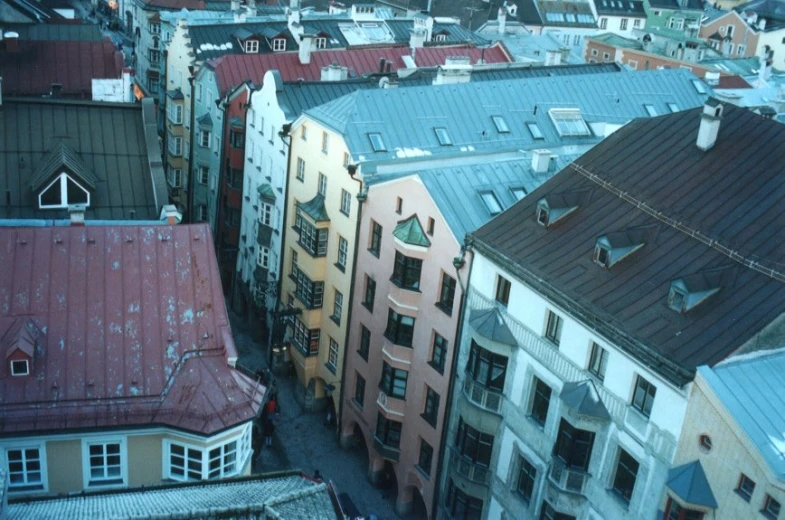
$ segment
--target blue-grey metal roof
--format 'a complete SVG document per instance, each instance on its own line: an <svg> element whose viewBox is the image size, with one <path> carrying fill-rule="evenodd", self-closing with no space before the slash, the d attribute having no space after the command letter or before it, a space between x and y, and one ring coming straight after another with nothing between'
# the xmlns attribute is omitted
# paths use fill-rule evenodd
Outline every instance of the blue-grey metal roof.
<svg viewBox="0 0 785 520"><path fill-rule="evenodd" d="M577 382L568 382L563 385L560 395L560 399L568 406L580 415L606 421L610 419L610 415L603 403L593 381L588 380Z"/></svg>
<svg viewBox="0 0 785 520"><path fill-rule="evenodd" d="M507 325L498 309L494 307L486 310L479 309L471 311L469 323L476 332L481 335L496 342L517 347L517 341Z"/></svg>
<svg viewBox="0 0 785 520"><path fill-rule="evenodd" d="M480 45L485 45L490 44L490 41L483 37L478 35L456 23L435 22L432 29L432 35L441 35L445 38L439 44L452 43L460 43L464 44L470 42ZM384 20L386 24L393 33L396 43L408 43L410 39L412 29L414 28L414 19L406 18Z"/></svg>
<svg viewBox="0 0 785 520"><path fill-rule="evenodd" d="M667 487L682 500L687 503L712 508L717 508L717 503L710 486L700 461L696 461L673 468L668 473Z"/></svg>
<svg viewBox="0 0 785 520"><path fill-rule="evenodd" d="M458 155L469 152L527 148L586 143L599 138L594 136L563 137L558 132L549 109L579 109L587 124L600 123L622 124L636 118L649 117L645 105L652 105L658 114L670 113L670 102L682 110L700 106L708 96L698 93L692 82L696 77L687 70L677 69L634 72L629 74L610 73L587 76L553 77L455 84L436 87L421 87L358 91L307 111L307 115L343 135L353 160L361 162L435 155ZM434 132L435 127L445 128L451 137L452 146L441 146ZM368 134L381 134L385 146L374 149ZM498 131L493 120L495 116L504 117L509 132ZM542 140L533 135L530 123L536 123L542 135Z"/></svg>
<svg viewBox="0 0 785 520"><path fill-rule="evenodd" d="M713 367L701 366L698 371L754 446L759 450L761 455L777 478L785 481L785 392L785 349L750 355L726 361Z"/></svg>

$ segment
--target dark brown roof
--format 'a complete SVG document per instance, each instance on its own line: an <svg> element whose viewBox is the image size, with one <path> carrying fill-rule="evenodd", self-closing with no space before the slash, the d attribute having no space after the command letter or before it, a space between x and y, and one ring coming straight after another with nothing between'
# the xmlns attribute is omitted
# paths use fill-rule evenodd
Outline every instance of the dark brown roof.
<svg viewBox="0 0 785 520"><path fill-rule="evenodd" d="M695 146L702 108L633 122L619 130L525 198L474 233L476 247L566 309L679 385L691 379L696 366L716 363L728 356L785 311L785 276L765 272L771 266L784 273L785 243L782 224L785 214L785 126L731 105L725 105L717 144L706 153ZM667 301L671 281L714 268L725 268L720 290L683 315L668 308ZM654 226L647 244L608 269L594 263L592 256L598 236L641 226ZM578 209L547 228L536 223L535 215L538 201L556 194L583 190L587 193Z"/></svg>
<svg viewBox="0 0 785 520"><path fill-rule="evenodd" d="M43 333L37 335L32 375L24 377L10 377L8 366L0 365L0 436L58 430L162 425L208 435L251 419L260 408L264 389L228 365L237 354L229 326L212 239L207 224L172 226L115 226L0 228L0 337L10 328L18 327L20 316L30 320ZM10 348L5 341L0 349Z"/></svg>

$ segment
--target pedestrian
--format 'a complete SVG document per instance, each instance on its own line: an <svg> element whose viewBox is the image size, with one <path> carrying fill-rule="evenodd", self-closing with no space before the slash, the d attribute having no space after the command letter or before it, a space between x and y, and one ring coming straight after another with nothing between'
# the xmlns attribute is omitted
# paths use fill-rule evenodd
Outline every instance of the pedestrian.
<svg viewBox="0 0 785 520"><path fill-rule="evenodd" d="M274 424L269 417L264 424L263 431L265 439L265 446L272 447L272 438L275 428Z"/></svg>

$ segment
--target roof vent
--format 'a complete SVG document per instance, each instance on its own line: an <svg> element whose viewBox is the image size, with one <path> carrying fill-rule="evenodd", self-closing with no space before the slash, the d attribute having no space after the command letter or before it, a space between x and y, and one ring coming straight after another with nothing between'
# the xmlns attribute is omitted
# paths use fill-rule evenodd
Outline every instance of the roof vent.
<svg viewBox="0 0 785 520"><path fill-rule="evenodd" d="M544 149L537 149L532 151L532 158L531 163L533 172L539 174L548 172L552 155L550 150Z"/></svg>
<svg viewBox="0 0 785 520"><path fill-rule="evenodd" d="M718 137L722 115L724 107L716 98L709 98L704 105L701 117L699 129L696 143L698 148L706 152L714 146Z"/></svg>
<svg viewBox="0 0 785 520"><path fill-rule="evenodd" d="M641 248L650 240L654 227L648 227L646 228L635 228L606 234L599 237L596 242L593 257L594 262L607 268L610 268L622 260Z"/></svg>

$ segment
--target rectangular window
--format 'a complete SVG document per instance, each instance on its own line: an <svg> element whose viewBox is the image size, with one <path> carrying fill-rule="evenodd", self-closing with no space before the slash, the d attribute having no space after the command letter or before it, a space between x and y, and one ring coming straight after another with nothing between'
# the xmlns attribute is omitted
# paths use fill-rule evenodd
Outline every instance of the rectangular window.
<svg viewBox="0 0 785 520"><path fill-rule="evenodd" d="M521 200L527 193L525 189L522 187L518 187L514 188L510 188L510 191L517 201Z"/></svg>
<svg viewBox="0 0 785 520"><path fill-rule="evenodd" d="M282 38L277 38L272 40L273 46L273 51L278 52L287 50L286 49L286 39Z"/></svg>
<svg viewBox="0 0 785 520"><path fill-rule="evenodd" d="M390 341L398 345L412 348L412 344L415 321L414 317L399 314L390 308L388 315L388 320L385 335Z"/></svg>
<svg viewBox="0 0 785 520"><path fill-rule="evenodd" d="M200 183L201 184L205 185L208 183L209 175L209 168L206 166L199 166L198 169L198 179Z"/></svg>
<svg viewBox="0 0 785 520"><path fill-rule="evenodd" d="M401 214L402 212L402 198L400 197L396 197L396 201L395 210L397 214Z"/></svg>
<svg viewBox="0 0 785 520"><path fill-rule="evenodd" d="M375 298L375 294L376 284L375 280L366 275L366 279L365 290L364 296L362 304L371 312L373 312Z"/></svg>
<svg viewBox="0 0 785 520"><path fill-rule="evenodd" d="M307 141L307 127L306 125L302 125L301 136L301 140L306 141Z"/></svg>
<svg viewBox="0 0 785 520"><path fill-rule="evenodd" d="M378 388L385 393L389 397L400 399L405 399L408 376L408 372L404 370L394 368L383 361L383 368L381 380Z"/></svg>
<svg viewBox="0 0 785 520"><path fill-rule="evenodd" d="M402 423L387 419L379 411L377 418L377 424L375 436L383 445L397 449L400 447L401 432L402 428Z"/></svg>
<svg viewBox="0 0 785 520"><path fill-rule="evenodd" d="M272 227L274 207L272 204L262 203L260 207L261 223L265 226Z"/></svg>
<svg viewBox="0 0 785 520"><path fill-rule="evenodd" d="M761 512L763 515L771 520L776 520L779 516L781 508L781 504L775 499L770 495L767 494L766 497L763 508Z"/></svg>
<svg viewBox="0 0 785 520"><path fill-rule="evenodd" d="M670 111L672 113L678 112L680 110L678 105L674 103L669 103L667 104Z"/></svg>
<svg viewBox="0 0 785 520"><path fill-rule="evenodd" d="M591 131L583 118L579 109L550 109L549 114L557 130L562 137L571 136L591 136Z"/></svg>
<svg viewBox="0 0 785 520"><path fill-rule="evenodd" d="M493 191L482 191L480 195L485 205L491 216L494 216L502 212L502 207Z"/></svg>
<svg viewBox="0 0 785 520"><path fill-rule="evenodd" d="M325 37L319 37L315 38L315 48L318 49L326 49L327 47L327 38Z"/></svg>
<svg viewBox="0 0 785 520"><path fill-rule="evenodd" d="M309 309L320 308L323 304L324 282L318 281L312 281L302 269L295 268L292 273L296 283L295 290L295 296Z"/></svg>
<svg viewBox="0 0 785 520"><path fill-rule="evenodd" d="M620 495L625 501L629 503L631 499L634 490L637 474L639 467L639 462L624 450L620 448L619 452L619 456L613 481L613 485L612 489Z"/></svg>
<svg viewBox="0 0 785 520"><path fill-rule="evenodd" d="M627 30L628 24L628 19L626 18L622 18L620 22L620 30L624 31Z"/></svg>
<svg viewBox="0 0 785 520"><path fill-rule="evenodd" d="M304 177L305 163L303 159L298 157L297 162L297 166L296 179L300 181L304 181Z"/></svg>
<svg viewBox="0 0 785 520"><path fill-rule="evenodd" d="M489 466L493 447L494 439L492 435L481 432L464 423L461 417L456 437L456 451L462 458L473 464L477 464L485 467Z"/></svg>
<svg viewBox="0 0 785 520"><path fill-rule="evenodd" d="M247 40L245 43L245 49L246 53L258 53L259 51L259 41L257 40Z"/></svg>
<svg viewBox="0 0 785 520"><path fill-rule="evenodd" d="M456 287L456 280L444 272L442 275L442 281L439 298L437 305L439 308L449 315L453 314L452 313Z"/></svg>
<svg viewBox="0 0 785 520"><path fill-rule="evenodd" d="M356 379L354 399L355 404L360 408L364 408L364 400L366 381L357 371L356 375Z"/></svg>
<svg viewBox="0 0 785 520"><path fill-rule="evenodd" d="M597 344L592 341L591 348L591 352L588 370L597 377L600 381L604 381L608 359L608 352Z"/></svg>
<svg viewBox="0 0 785 520"><path fill-rule="evenodd" d="M205 222L208 220L208 216L207 207L206 205L198 205L197 208L197 221L201 222Z"/></svg>
<svg viewBox="0 0 785 520"><path fill-rule="evenodd" d="M430 476L432 464L433 454L433 449L431 445L421 438L420 441L420 449L418 461L417 466L426 476Z"/></svg>
<svg viewBox="0 0 785 520"><path fill-rule="evenodd" d="M633 27L634 29L638 29L640 28L641 20L639 19L634 19L633 23Z"/></svg>
<svg viewBox="0 0 785 520"><path fill-rule="evenodd" d="M607 18L601 18L599 28L602 30L606 30L607 28Z"/></svg>
<svg viewBox="0 0 785 520"><path fill-rule="evenodd" d="M560 339L563 321L561 317L560 317L552 311L548 310L547 313L547 319L545 333L545 337L557 346L560 344Z"/></svg>
<svg viewBox="0 0 785 520"><path fill-rule="evenodd" d="M335 322L340 325L342 314L343 296L341 292L335 290L334 301L333 313L331 319Z"/></svg>
<svg viewBox="0 0 785 520"><path fill-rule="evenodd" d="M324 197L326 195L327 187L327 178L324 174L320 172L319 174L318 183L318 193Z"/></svg>
<svg viewBox="0 0 785 520"><path fill-rule="evenodd" d="M431 357L429 364L441 374L443 374L445 365L446 354L447 354L448 343L446 339L438 333L434 332L434 336L433 347Z"/></svg>
<svg viewBox="0 0 785 520"><path fill-rule="evenodd" d="M452 145L451 139L446 129L442 127L435 127L434 130L438 141L441 146L448 146Z"/></svg>
<svg viewBox="0 0 785 520"><path fill-rule="evenodd" d="M167 102L167 117L169 121L175 124L182 124L183 110L183 106L179 104L172 102Z"/></svg>
<svg viewBox="0 0 785 520"><path fill-rule="evenodd" d="M215 448L210 449L208 453L208 479L222 478L236 473L237 453L237 441L232 441Z"/></svg>
<svg viewBox="0 0 785 520"><path fill-rule="evenodd" d="M541 130L538 124L533 122L526 123L528 129L532 136L536 140L540 140L544 139L544 135Z"/></svg>
<svg viewBox="0 0 785 520"><path fill-rule="evenodd" d="M318 257L325 256L327 252L328 232L327 228L318 229L312 224L304 219L298 210L299 228L300 232L298 244L301 245L310 255Z"/></svg>
<svg viewBox="0 0 785 520"><path fill-rule="evenodd" d="M483 506L483 500L464 493L461 489L454 485L453 480L450 479L448 487L445 508L449 517L462 520L476 520L481 518Z"/></svg>
<svg viewBox="0 0 785 520"><path fill-rule="evenodd" d="M508 357L493 353L481 347L473 340L471 342L470 355L466 369L468 375L470 375L473 381L491 390L498 392L503 392L506 375L506 369L508 361Z"/></svg>
<svg viewBox="0 0 785 520"><path fill-rule="evenodd" d="M381 133L369 133L368 135L373 151L376 152L386 151L386 147L383 140Z"/></svg>
<svg viewBox="0 0 785 520"><path fill-rule="evenodd" d="M370 330L363 325L361 325L361 333L360 344L358 352L363 359L367 361L368 360L371 340L371 334Z"/></svg>
<svg viewBox="0 0 785 520"><path fill-rule="evenodd" d="M169 475L172 479L185 481L192 480L202 480L202 460L203 454L201 450L173 443L169 444Z"/></svg>
<svg viewBox="0 0 785 520"><path fill-rule="evenodd" d="M122 465L121 442L111 442L109 443L87 443L88 461L89 473L88 486L116 485L124 483Z"/></svg>
<svg viewBox="0 0 785 520"><path fill-rule="evenodd" d="M440 396L431 388L426 385L426 398L424 411L422 415L423 419L431 425L435 427L437 421L439 408Z"/></svg>
<svg viewBox="0 0 785 520"><path fill-rule="evenodd" d="M29 365L28 360L24 359L25 360L11 360L11 376L24 376L29 375Z"/></svg>
<svg viewBox="0 0 785 520"><path fill-rule="evenodd" d="M151 64L152 65L158 65L160 62L160 50L153 49L149 49L148 54L149 60Z"/></svg>
<svg viewBox="0 0 785 520"><path fill-rule="evenodd" d="M333 373L335 373L337 369L338 355L339 346L337 342L331 337L329 339L329 345L328 360L327 364Z"/></svg>
<svg viewBox="0 0 785 520"><path fill-rule="evenodd" d="M754 491L756 484L754 481L742 473L740 476L738 485L736 491L743 498L748 502L750 501Z"/></svg>
<svg viewBox="0 0 785 520"><path fill-rule="evenodd" d="M428 235L433 236L434 232L435 224L435 220L429 216L427 226L427 231L426 231Z"/></svg>
<svg viewBox="0 0 785 520"><path fill-rule="evenodd" d="M296 318L294 320L294 331L293 342L298 348L303 355L308 356L318 355L320 339L320 329L308 329L302 321Z"/></svg>
<svg viewBox="0 0 785 520"><path fill-rule="evenodd" d="M260 246L257 255L257 265L264 269L269 269L270 253L270 249L266 247Z"/></svg>
<svg viewBox="0 0 785 520"><path fill-rule="evenodd" d="M508 305L511 287L511 282L500 275L497 275L496 288L495 300L502 305L506 307Z"/></svg>
<svg viewBox="0 0 785 520"><path fill-rule="evenodd" d="M635 390L633 395L632 406L639 411L646 417L650 417L651 412L656 393L656 387L640 375L639 374L636 378Z"/></svg>
<svg viewBox="0 0 785 520"><path fill-rule="evenodd" d="M230 146L236 149L243 148L245 141L245 136L243 132L231 130L229 136Z"/></svg>
<svg viewBox="0 0 785 520"><path fill-rule="evenodd" d="M654 106L650 104L643 104L644 108L647 113L650 117L653 117L658 115L656 110Z"/></svg>
<svg viewBox="0 0 785 520"><path fill-rule="evenodd" d="M376 222L372 220L371 223L371 234L369 247L369 251L373 254L378 257L380 253L381 246L382 240L382 226Z"/></svg>
<svg viewBox="0 0 785 520"><path fill-rule="evenodd" d="M538 378L534 376L533 381L533 386L534 392L532 400L531 412L531 416L539 425L544 426L546 422L547 418L552 390L548 385Z"/></svg>
<svg viewBox="0 0 785 520"><path fill-rule="evenodd" d="M341 189L341 204L340 211L344 214L348 216L350 214L351 206L351 194L347 190Z"/></svg>
<svg viewBox="0 0 785 520"><path fill-rule="evenodd" d="M339 240L337 261L337 265L341 270L345 270L346 266L348 249L348 241L339 235Z"/></svg>
<svg viewBox="0 0 785 520"><path fill-rule="evenodd" d="M492 121L498 133L509 133L510 131L509 127L504 117L500 116L492 116Z"/></svg>
<svg viewBox="0 0 785 520"><path fill-rule="evenodd" d="M182 156L182 137L171 137L168 142L168 150L170 154L177 157Z"/></svg>
<svg viewBox="0 0 785 520"><path fill-rule="evenodd" d="M396 251L395 255L394 268L393 274L391 280L394 284L405 289L419 291L422 264L422 260L416 258L408 257Z"/></svg>
<svg viewBox="0 0 785 520"><path fill-rule="evenodd" d="M322 139L321 150L323 154L328 154L329 144L329 135L327 132L323 132Z"/></svg>
<svg viewBox="0 0 785 520"><path fill-rule="evenodd" d="M348 167L350 162L350 158L349 154L345 152L343 156L343 166L344 168Z"/></svg>
<svg viewBox="0 0 785 520"><path fill-rule="evenodd" d="M37 447L25 447L27 448L11 449L6 450L8 488L9 492L20 491L40 490L44 489L44 474L41 450Z"/></svg>
<svg viewBox="0 0 785 520"><path fill-rule="evenodd" d="M205 130L201 130L199 133L199 146L204 147L209 147L210 145L210 137L211 135L209 131Z"/></svg>
<svg viewBox="0 0 785 520"><path fill-rule="evenodd" d="M532 497L537 474L536 468L523 457L519 455L518 458L519 462L519 466L516 490L527 504L529 503Z"/></svg>
<svg viewBox="0 0 785 520"><path fill-rule="evenodd" d="M562 461L567 467L583 471L588 471L595 433L593 432L576 428L564 419L562 419L560 425L558 435L553 450L553 455Z"/></svg>

